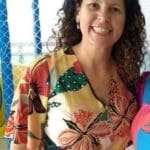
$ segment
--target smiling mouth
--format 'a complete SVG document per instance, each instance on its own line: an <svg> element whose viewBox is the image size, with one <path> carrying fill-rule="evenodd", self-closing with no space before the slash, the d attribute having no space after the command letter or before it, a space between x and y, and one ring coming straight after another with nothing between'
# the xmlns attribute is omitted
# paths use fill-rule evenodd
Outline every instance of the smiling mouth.
<svg viewBox="0 0 150 150"><path fill-rule="evenodd" d="M105 28L94 26L92 28L94 32L105 35L106 34L110 33L112 31L110 30Z"/></svg>

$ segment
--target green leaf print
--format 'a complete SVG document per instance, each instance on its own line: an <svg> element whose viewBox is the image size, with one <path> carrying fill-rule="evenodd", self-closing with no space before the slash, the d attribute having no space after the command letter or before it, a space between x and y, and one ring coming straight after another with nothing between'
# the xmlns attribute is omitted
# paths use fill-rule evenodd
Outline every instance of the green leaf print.
<svg viewBox="0 0 150 150"><path fill-rule="evenodd" d="M98 118L102 121L104 121L108 120L109 116L108 115L108 110L104 111L99 117L101 118Z"/></svg>
<svg viewBox="0 0 150 150"><path fill-rule="evenodd" d="M28 131L28 136L34 139L41 140L41 139L37 137L30 131Z"/></svg>
<svg viewBox="0 0 150 150"><path fill-rule="evenodd" d="M105 111L98 114L98 115L93 122L89 125L88 130L93 126L93 124L103 121L107 121L109 119L109 115L108 110L105 110Z"/></svg>
<svg viewBox="0 0 150 150"><path fill-rule="evenodd" d="M73 67L71 68L70 68L61 76L60 77L56 83L56 85L53 92L52 91L52 96L55 96L56 94L65 92L70 91L75 91L79 90L84 86L88 83L86 82L88 82L86 77L84 73L77 73L75 72Z"/></svg>
<svg viewBox="0 0 150 150"><path fill-rule="evenodd" d="M62 104L58 102L51 102L53 103L48 103L48 107L54 108L55 106L57 108L58 107Z"/></svg>

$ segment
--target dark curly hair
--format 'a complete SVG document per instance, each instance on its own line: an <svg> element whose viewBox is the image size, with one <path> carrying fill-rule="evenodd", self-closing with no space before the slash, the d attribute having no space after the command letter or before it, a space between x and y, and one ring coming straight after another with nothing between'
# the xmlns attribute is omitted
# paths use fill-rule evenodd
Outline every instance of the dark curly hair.
<svg viewBox="0 0 150 150"><path fill-rule="evenodd" d="M145 29L145 19L143 14L138 0L124 0L126 11L126 21L124 31L121 37L115 44L112 51L112 56L116 62L118 67L118 71L122 79L126 84L129 88L135 84L140 75L140 69L142 64L144 60L144 55L145 51L144 50L146 47L145 40L146 36ZM59 27L59 31L58 32L54 30L53 29L54 36L56 40L56 44L55 49L65 48L69 48L78 43L81 41L82 36L81 32L77 28L76 19L75 21L76 13L76 7L77 5L81 6L82 0L64 0L64 2L63 6L58 12L59 19L58 20L57 26Z"/></svg>

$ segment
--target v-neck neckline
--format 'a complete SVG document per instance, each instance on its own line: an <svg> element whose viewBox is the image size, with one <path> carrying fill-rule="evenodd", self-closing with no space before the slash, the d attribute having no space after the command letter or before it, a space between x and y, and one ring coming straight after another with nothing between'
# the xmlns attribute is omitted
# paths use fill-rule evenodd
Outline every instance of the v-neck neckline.
<svg viewBox="0 0 150 150"><path fill-rule="evenodd" d="M111 105L112 96L110 95L109 94L108 98L100 97L98 97L94 91L94 90L88 79L88 78L83 69L77 57L73 51L72 48L67 48L64 50L62 49L64 54L66 57L70 57L73 63L73 66L74 70L77 74L80 73L78 74L83 74L85 77L86 78L89 91L91 92L95 100L99 101L104 107L109 107L110 103ZM115 83L112 83L112 84L116 83L115 84L115 86L111 87L113 86L109 84L111 90L112 89L113 91L113 88L117 88L118 89L117 93L120 93L122 90L123 87L126 91L127 90L128 95L127 97L130 99L132 99L134 95L133 94L123 82L121 78L119 73L118 72L116 68L115 72L116 74L114 79L114 76L112 81ZM109 90L109 92L115 92L110 90ZM130 94L130 98L128 97ZM126 95L124 95L125 96L126 98Z"/></svg>
<svg viewBox="0 0 150 150"><path fill-rule="evenodd" d="M87 76L84 71L84 70L81 65L77 57L73 51L72 48L69 48L64 51L65 55L69 56L67 55L73 56L77 59L76 60L73 64L73 66L75 70L76 73L83 73L86 78L88 85L89 88L91 93L93 94L94 98L102 103L104 107L109 105L109 101L110 101L108 98L100 97L97 96L94 90L94 89L91 84ZM112 79L112 76L109 81L109 84ZM109 90L108 93L110 92Z"/></svg>

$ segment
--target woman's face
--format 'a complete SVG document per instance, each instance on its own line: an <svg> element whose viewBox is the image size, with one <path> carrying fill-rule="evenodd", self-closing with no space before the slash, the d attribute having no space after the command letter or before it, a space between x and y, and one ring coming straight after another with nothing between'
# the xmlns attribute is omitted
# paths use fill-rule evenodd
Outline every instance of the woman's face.
<svg viewBox="0 0 150 150"><path fill-rule="evenodd" d="M87 45L91 44L96 48L106 48L104 49L112 48L113 44L120 38L122 34L124 29L125 19L125 9L124 0L83 0L80 7L78 8L77 9L76 22L80 24L80 29L82 33L82 43L86 44Z"/></svg>

